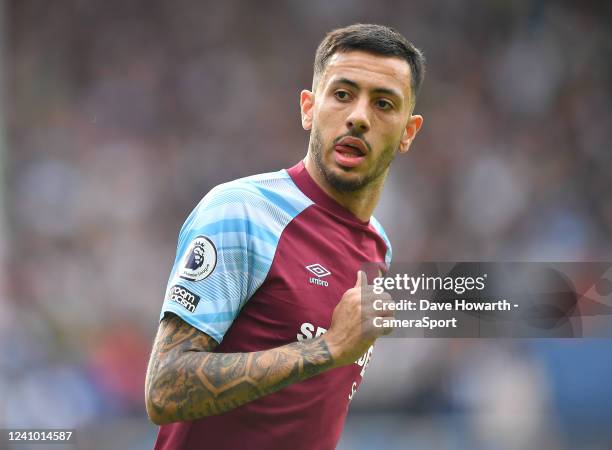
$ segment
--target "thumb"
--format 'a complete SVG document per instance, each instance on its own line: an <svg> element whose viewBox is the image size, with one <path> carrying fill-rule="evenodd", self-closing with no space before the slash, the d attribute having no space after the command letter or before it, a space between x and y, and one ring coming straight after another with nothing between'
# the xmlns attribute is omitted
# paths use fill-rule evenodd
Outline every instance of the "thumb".
<svg viewBox="0 0 612 450"><path fill-rule="evenodd" d="M357 278L355 286L355 288L364 287L366 287L368 283L367 276L367 275L364 271L360 270L358 270L357 274Z"/></svg>

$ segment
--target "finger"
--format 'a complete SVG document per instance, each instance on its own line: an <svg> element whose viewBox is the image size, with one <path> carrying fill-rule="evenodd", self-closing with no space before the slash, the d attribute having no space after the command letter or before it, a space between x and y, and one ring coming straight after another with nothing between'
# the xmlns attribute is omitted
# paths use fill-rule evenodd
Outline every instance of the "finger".
<svg viewBox="0 0 612 450"><path fill-rule="evenodd" d="M388 335L392 333L395 329L395 327L384 327L383 330L382 335Z"/></svg>
<svg viewBox="0 0 612 450"><path fill-rule="evenodd" d="M387 335L393 332L395 328L394 324L391 322L392 316L390 317L383 315L378 315L379 320L377 324L376 323L375 318L372 323L376 330L377 335L380 336Z"/></svg>
<svg viewBox="0 0 612 450"><path fill-rule="evenodd" d="M366 287L368 283L367 276L365 272L361 270L358 270L357 275L357 279L356 283L354 287L357 288L362 287L362 288Z"/></svg>
<svg viewBox="0 0 612 450"><path fill-rule="evenodd" d="M383 308L388 311L394 312L395 310L395 301L388 293L380 298L382 300Z"/></svg>

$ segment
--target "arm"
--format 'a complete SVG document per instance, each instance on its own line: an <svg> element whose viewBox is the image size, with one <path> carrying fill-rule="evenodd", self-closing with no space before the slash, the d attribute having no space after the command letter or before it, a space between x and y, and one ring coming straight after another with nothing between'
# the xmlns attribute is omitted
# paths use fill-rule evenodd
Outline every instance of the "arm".
<svg viewBox="0 0 612 450"><path fill-rule="evenodd" d="M321 337L313 340L297 342L269 350L249 353L210 353L218 344L211 337L191 326L175 315L165 316L160 325L147 371L146 388L147 410L152 421L159 425L172 422L191 420L228 411L265 395L279 390L288 385L308 378L332 367L333 360L326 343Z"/></svg>
<svg viewBox="0 0 612 450"><path fill-rule="evenodd" d="M146 403L148 415L153 422L160 425L178 421L186 421L223 413L294 383L304 380L331 368L352 363L367 350L377 337L392 330L375 328L371 324L375 313L371 307L374 298L383 298L387 301L392 301L387 294L375 296L363 273L358 279L356 286L346 292L334 311L329 332L318 338L297 342L269 350L247 353L211 353L218 344L211 337L191 326L175 315L166 316L160 324L149 363L146 380Z"/></svg>

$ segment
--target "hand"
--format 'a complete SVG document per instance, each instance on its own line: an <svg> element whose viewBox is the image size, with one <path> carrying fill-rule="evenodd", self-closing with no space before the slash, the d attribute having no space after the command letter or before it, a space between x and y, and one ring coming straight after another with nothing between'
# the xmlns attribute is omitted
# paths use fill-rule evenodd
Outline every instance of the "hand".
<svg viewBox="0 0 612 450"><path fill-rule="evenodd" d="M379 317L394 317L393 310L382 309L376 311L373 305L374 301L380 299L383 304L394 303L389 293L375 294L372 285L368 285L367 274L362 271L358 271L356 285L345 292L342 298L334 310L331 325L324 337L336 365L340 366L353 363L373 344L378 337L388 334L394 329L390 327L374 327L374 318Z"/></svg>

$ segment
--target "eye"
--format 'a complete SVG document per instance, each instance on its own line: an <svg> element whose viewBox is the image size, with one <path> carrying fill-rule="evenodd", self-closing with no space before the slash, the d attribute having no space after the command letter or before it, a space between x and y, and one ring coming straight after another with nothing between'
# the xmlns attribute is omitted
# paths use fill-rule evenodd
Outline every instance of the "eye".
<svg viewBox="0 0 612 450"><path fill-rule="evenodd" d="M341 90L337 90L339 91L334 92L334 96L339 100L341 101L345 101L349 100L350 96L350 95L347 91Z"/></svg>
<svg viewBox="0 0 612 450"><path fill-rule="evenodd" d="M375 105L380 109L384 110L388 110L393 108L393 104L390 102L384 99L378 99L377 101L376 99Z"/></svg>

